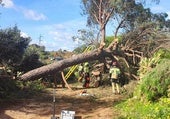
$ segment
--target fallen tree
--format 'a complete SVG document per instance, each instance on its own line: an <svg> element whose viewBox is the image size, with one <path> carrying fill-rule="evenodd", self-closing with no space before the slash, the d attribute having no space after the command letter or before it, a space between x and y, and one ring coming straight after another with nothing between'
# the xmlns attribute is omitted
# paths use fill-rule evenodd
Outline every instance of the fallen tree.
<svg viewBox="0 0 170 119"><path fill-rule="evenodd" d="M20 77L21 80L37 80L35 79L40 78L47 75L56 73L57 72L62 71L66 68L77 64L82 63L87 61L100 60L106 57L112 57L112 54L116 55L116 52L112 51L109 49L104 49L106 50L101 49L97 49L95 50L90 52L77 55L73 57L56 62L53 63L30 71L26 73L21 76Z"/></svg>

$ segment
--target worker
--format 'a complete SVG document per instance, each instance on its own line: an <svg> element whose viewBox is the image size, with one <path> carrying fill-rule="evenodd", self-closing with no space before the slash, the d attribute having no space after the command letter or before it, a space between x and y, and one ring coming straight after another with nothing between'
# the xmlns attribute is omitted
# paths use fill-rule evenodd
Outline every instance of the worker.
<svg viewBox="0 0 170 119"><path fill-rule="evenodd" d="M114 62L113 61L111 68L110 68L109 72L110 76L109 74L110 78L112 87L112 92L115 94L120 94L119 78L120 72L121 74L120 69L115 65L118 63Z"/></svg>
<svg viewBox="0 0 170 119"><path fill-rule="evenodd" d="M78 67L78 72L79 76L78 81L81 81L83 77L83 64L80 64Z"/></svg>
<svg viewBox="0 0 170 119"><path fill-rule="evenodd" d="M90 83L90 72L89 74L90 70L89 63L87 62L85 62L83 70L84 72L83 71L84 75L83 87L88 88Z"/></svg>

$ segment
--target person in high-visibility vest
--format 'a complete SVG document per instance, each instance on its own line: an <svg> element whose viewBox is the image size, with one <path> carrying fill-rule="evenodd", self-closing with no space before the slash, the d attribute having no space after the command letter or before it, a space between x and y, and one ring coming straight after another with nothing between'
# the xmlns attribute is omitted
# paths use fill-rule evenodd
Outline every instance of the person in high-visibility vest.
<svg viewBox="0 0 170 119"><path fill-rule="evenodd" d="M121 72L120 73L120 69L117 67L116 66L116 62L113 62L111 67L109 71L111 82L112 88L112 92L115 94L120 94L119 80L119 76Z"/></svg>
<svg viewBox="0 0 170 119"><path fill-rule="evenodd" d="M79 76L78 81L81 81L83 77L83 64L81 64L78 66L78 70Z"/></svg>
<svg viewBox="0 0 170 119"><path fill-rule="evenodd" d="M85 62L83 70L84 72L84 76L83 87L84 87L88 88L90 83L90 70L89 63L87 62Z"/></svg>

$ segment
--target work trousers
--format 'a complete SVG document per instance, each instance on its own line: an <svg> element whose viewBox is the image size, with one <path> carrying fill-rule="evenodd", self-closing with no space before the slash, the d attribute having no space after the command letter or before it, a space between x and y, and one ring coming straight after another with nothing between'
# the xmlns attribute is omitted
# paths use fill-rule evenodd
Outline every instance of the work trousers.
<svg viewBox="0 0 170 119"><path fill-rule="evenodd" d="M112 79L111 81L112 87L112 91L114 94L118 93L119 95L120 91L120 88L118 79Z"/></svg>

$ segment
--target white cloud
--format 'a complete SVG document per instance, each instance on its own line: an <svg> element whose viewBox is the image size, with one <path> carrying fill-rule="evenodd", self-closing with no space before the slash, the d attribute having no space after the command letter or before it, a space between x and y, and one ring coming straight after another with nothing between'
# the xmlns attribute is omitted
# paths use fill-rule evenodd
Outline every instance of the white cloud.
<svg viewBox="0 0 170 119"><path fill-rule="evenodd" d="M5 8L12 8L17 11L21 12L22 10L22 12L26 18L37 21L42 20L46 20L46 16L45 15L41 13L37 13L36 11L29 9L24 8L20 6L21 7L14 5L14 4L12 0L2 0L2 4L3 4Z"/></svg>
<svg viewBox="0 0 170 119"><path fill-rule="evenodd" d="M46 50L50 51L54 50L55 51L60 49L67 50L71 51L72 50L79 45L75 42L73 42L72 37L76 35L77 34L77 30L80 29L85 28L86 24L86 21L83 19L75 19L77 20L73 20L57 24L44 25L42 26L32 28L34 32L35 31L39 31L37 32L43 36L42 46L43 44L46 48ZM38 43L38 40L37 36L33 38L32 43Z"/></svg>
<svg viewBox="0 0 170 119"><path fill-rule="evenodd" d="M30 37L26 34L27 33L22 32L20 32L21 37L26 38Z"/></svg>
<svg viewBox="0 0 170 119"><path fill-rule="evenodd" d="M72 34L70 33L57 31L52 31L48 33L52 35L53 35L54 40L61 41L67 39L71 40Z"/></svg>
<svg viewBox="0 0 170 119"><path fill-rule="evenodd" d="M170 19L170 11L167 12L168 16L168 19Z"/></svg>
<svg viewBox="0 0 170 119"><path fill-rule="evenodd" d="M59 24L55 24L47 25L43 27L40 28L43 29L50 32L47 32L51 35L55 36L55 39L57 39L57 37L60 39L64 37L64 36L68 38L66 39L70 38L69 39L76 34L77 34L77 30L80 29L84 28L86 25L85 26L86 22L87 21L83 21L82 19L76 19L78 20L74 20L65 22Z"/></svg>
<svg viewBox="0 0 170 119"><path fill-rule="evenodd" d="M14 6L14 4L12 0L2 0L2 4L4 4L4 7L7 8L13 8Z"/></svg>
<svg viewBox="0 0 170 119"><path fill-rule="evenodd" d="M44 41L42 45L44 45L47 51L56 51L60 49L65 50L72 51L75 47L74 43L71 43L69 40L68 42L66 38L64 42L64 40L62 41L57 41L53 40L49 41L48 39L48 41Z"/></svg>
<svg viewBox="0 0 170 119"><path fill-rule="evenodd" d="M28 9L24 9L23 12L24 16L29 19L37 21L42 20L46 20L46 16L44 14L35 12L35 11Z"/></svg>
<svg viewBox="0 0 170 119"><path fill-rule="evenodd" d="M57 48L57 49L72 50L73 48L72 49L73 45L75 48L75 45L72 39L73 33L69 32L63 32L63 30L58 30L54 31L50 31L49 34L50 35L52 36L52 41L50 41L48 45L47 43L46 46L49 50L49 48L52 49L50 48L54 49Z"/></svg>
<svg viewBox="0 0 170 119"><path fill-rule="evenodd" d="M155 7L151 7L151 9L154 13L157 12L161 12L165 10L163 7L159 6L153 6Z"/></svg>

